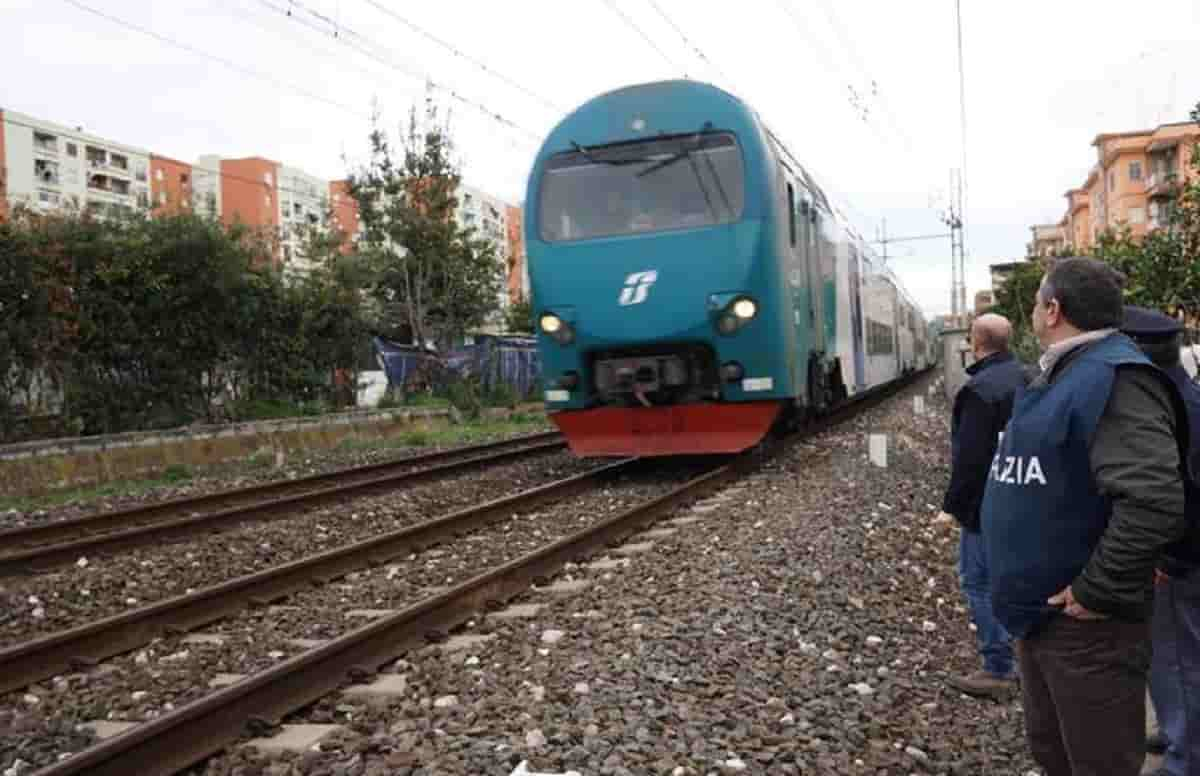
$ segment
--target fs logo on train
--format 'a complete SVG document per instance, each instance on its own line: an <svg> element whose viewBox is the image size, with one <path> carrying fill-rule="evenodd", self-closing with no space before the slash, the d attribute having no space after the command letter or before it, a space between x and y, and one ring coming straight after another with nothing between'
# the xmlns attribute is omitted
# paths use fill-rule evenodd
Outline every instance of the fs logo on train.
<svg viewBox="0 0 1200 776"><path fill-rule="evenodd" d="M652 285L656 282L658 275L657 270L649 270L632 273L626 279L618 300L620 306L626 306L639 304L645 301Z"/></svg>

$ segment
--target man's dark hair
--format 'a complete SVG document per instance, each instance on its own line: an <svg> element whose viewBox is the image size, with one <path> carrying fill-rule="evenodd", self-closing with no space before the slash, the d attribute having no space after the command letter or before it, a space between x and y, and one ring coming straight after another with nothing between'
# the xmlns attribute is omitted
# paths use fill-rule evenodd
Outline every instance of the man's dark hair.
<svg viewBox="0 0 1200 776"><path fill-rule="evenodd" d="M1058 301L1062 314L1067 321L1082 331L1091 331L1119 327L1123 318L1123 304L1122 291L1125 279L1123 275L1106 263L1088 258L1069 258L1056 261L1044 278L1039 294L1043 305L1054 299Z"/></svg>

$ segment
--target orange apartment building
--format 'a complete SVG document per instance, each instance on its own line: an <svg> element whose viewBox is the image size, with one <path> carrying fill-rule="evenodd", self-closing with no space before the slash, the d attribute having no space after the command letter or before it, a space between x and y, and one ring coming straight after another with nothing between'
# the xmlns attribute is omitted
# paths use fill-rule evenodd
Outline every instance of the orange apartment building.
<svg viewBox="0 0 1200 776"><path fill-rule="evenodd" d="M273 263L284 272L303 273L313 268L302 252L303 237L308 227L335 228L345 235L343 251L348 253L361 230L359 212L346 180L328 181L264 157L226 158L215 155L203 156L193 164L87 134L81 128L64 126L10 111L0 110L0 218L16 203L39 210L74 207L101 215L118 210L138 210L156 215L191 212L258 229L274 241ZM461 193L460 220L494 243L505 265L507 280L503 295L505 305L529 294L520 208L465 185Z"/></svg>
<svg viewBox="0 0 1200 776"><path fill-rule="evenodd" d="M150 163L151 211L152 215L164 215L188 212L192 209L192 190L191 185L192 165L167 157L151 154Z"/></svg>
<svg viewBox="0 0 1200 776"><path fill-rule="evenodd" d="M1191 121L1160 125L1154 130L1100 134L1091 142L1097 152L1097 162L1081 187L1066 192L1067 212L1058 224L1066 244L1079 253L1087 253L1104 230L1128 227L1136 238L1166 224L1179 185L1194 176L1190 163L1192 147L1200 140L1200 125Z"/></svg>
<svg viewBox="0 0 1200 776"><path fill-rule="evenodd" d="M509 248L507 260L507 287L510 304L529 299L529 284L523 233L523 212L520 206L508 205L506 209L506 225Z"/></svg>

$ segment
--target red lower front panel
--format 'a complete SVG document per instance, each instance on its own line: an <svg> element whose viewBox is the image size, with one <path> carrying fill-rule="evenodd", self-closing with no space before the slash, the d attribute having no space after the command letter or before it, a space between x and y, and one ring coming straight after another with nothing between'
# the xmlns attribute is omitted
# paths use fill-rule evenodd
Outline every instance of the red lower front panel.
<svg viewBox="0 0 1200 776"><path fill-rule="evenodd" d="M611 407L553 413L551 417L566 437L572 451L579 456L657 456L739 452L757 443L772 426L782 406L778 401L722 404L692 404L658 407L617 408Z"/></svg>

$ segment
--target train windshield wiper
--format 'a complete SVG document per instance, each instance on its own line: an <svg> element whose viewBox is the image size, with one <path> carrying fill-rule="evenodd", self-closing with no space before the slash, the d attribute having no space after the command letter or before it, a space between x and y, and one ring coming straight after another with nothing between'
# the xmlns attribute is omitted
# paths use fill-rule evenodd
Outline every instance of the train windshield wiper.
<svg viewBox="0 0 1200 776"><path fill-rule="evenodd" d="M649 158L643 157L605 158L596 155L596 150L587 148L572 140L570 143L574 149L590 162L598 164L618 166L645 163L653 160Z"/></svg>
<svg viewBox="0 0 1200 776"><path fill-rule="evenodd" d="M692 136L690 145L685 145L675 154L639 172L636 177L641 178L671 165L683 159L687 159L693 172L698 186L705 199L709 211L715 221L719 220L712 203L712 199L707 186L693 156L694 152L700 150L704 135L712 130L712 122L705 122L702 128ZM733 208L713 162L708 154L702 154L709 172L717 186L727 212L733 213Z"/></svg>
<svg viewBox="0 0 1200 776"><path fill-rule="evenodd" d="M691 145L683 145L681 150L638 173L637 177L641 178L674 164L682 159L689 158L693 152L699 150L703 139L703 135L712 129L711 122L705 122L704 126L689 139Z"/></svg>

